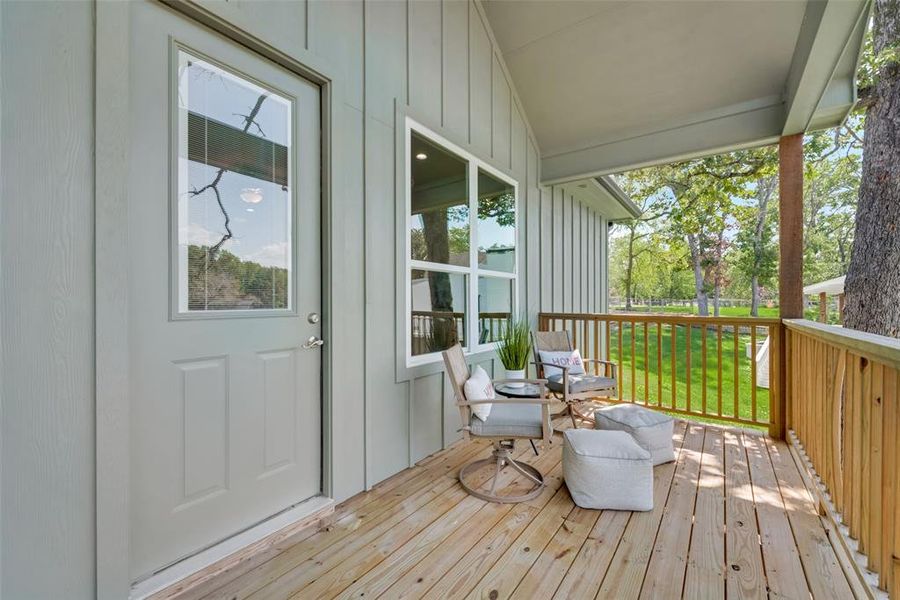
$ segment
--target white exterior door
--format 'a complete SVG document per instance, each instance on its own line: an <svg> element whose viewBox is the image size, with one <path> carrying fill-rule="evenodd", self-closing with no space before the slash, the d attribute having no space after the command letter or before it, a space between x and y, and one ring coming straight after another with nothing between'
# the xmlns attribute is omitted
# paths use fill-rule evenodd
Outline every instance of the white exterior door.
<svg viewBox="0 0 900 600"><path fill-rule="evenodd" d="M132 579L142 578L321 493L321 334L320 155L320 88L160 6L142 2L131 6L131 168L128 205L130 278L127 282L130 328Z"/></svg>

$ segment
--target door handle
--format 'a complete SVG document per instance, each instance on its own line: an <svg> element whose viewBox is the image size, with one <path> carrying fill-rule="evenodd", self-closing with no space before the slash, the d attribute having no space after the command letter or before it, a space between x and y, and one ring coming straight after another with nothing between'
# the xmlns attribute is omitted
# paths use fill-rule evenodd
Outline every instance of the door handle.
<svg viewBox="0 0 900 600"><path fill-rule="evenodd" d="M310 349L324 345L324 340L316 338L315 336L311 336L300 348L306 349Z"/></svg>

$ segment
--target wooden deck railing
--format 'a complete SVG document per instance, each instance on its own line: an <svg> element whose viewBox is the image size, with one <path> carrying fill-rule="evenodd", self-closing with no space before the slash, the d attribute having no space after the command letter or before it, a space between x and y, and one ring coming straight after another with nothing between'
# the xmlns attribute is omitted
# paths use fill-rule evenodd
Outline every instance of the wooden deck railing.
<svg viewBox="0 0 900 600"><path fill-rule="evenodd" d="M756 426L768 426L774 435L781 437L783 413L781 400L784 387L782 381L783 330L780 319L713 317L698 317L689 315L539 313L540 330L569 330L575 345L585 356L595 358L605 357L619 364L619 401L636 403L673 413ZM768 362L758 363L755 350L769 337ZM768 372L768 382L757 380Z"/></svg>
<svg viewBox="0 0 900 600"><path fill-rule="evenodd" d="M878 586L892 594L900 585L900 458L900 397L900 341L805 320L786 320L790 361L788 365L788 425L793 432L792 440L806 455L824 491L822 500L829 514L837 513L837 518L847 527L846 534L858 544L857 550L867 556L867 568L879 575Z"/></svg>

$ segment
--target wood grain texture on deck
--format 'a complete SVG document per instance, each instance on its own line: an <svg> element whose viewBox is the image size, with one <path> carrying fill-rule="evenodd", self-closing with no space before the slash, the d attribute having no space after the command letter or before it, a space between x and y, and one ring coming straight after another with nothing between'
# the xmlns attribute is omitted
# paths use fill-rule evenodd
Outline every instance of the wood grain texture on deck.
<svg viewBox="0 0 900 600"><path fill-rule="evenodd" d="M853 597L853 589L835 556L825 522L817 514L814 498L785 445L753 432L681 421L676 424L676 461L654 468L654 510L642 513L586 510L575 506L562 479L561 434L536 457L526 443L518 446L516 455L544 472L548 487L535 499L518 505L491 504L466 494L455 479L460 466L489 455L490 447L478 442L458 443L340 505L330 524L295 538L299 541L247 572L220 582L206 599L361 598L408 599L499 598L834 598ZM507 469L500 485L523 486Z"/></svg>

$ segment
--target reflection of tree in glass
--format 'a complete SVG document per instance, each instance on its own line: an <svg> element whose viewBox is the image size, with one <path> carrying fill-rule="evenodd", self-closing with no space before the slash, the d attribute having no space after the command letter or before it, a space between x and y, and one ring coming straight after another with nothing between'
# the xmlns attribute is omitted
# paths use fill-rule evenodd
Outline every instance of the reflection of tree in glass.
<svg viewBox="0 0 900 600"><path fill-rule="evenodd" d="M513 193L509 192L503 192L495 195L480 198L478 204L478 217L480 220L495 219L498 225L502 227L510 227L515 226L515 197Z"/></svg>
<svg viewBox="0 0 900 600"><path fill-rule="evenodd" d="M242 260L227 250L223 250L214 256L209 248L205 246L189 245L188 250L188 310L265 309L280 309L288 307L288 271L284 268L263 266L255 262Z"/></svg>
<svg viewBox="0 0 900 600"><path fill-rule="evenodd" d="M469 252L470 234L469 225L450 227L450 223L468 223L468 207L465 203L456 206L421 212L422 229L412 229L410 254L413 259L451 265L453 256ZM478 202L478 219L494 219L500 227L515 227L515 197L511 192L505 191L480 198ZM437 271L428 271L431 311L453 313L453 293L449 274ZM427 342L430 351L445 349L458 341L456 320L451 315L446 318L434 316Z"/></svg>
<svg viewBox="0 0 900 600"><path fill-rule="evenodd" d="M441 351L451 347L459 341L456 320L453 316L445 317L435 316L432 321L431 329L428 333L426 340L426 348L428 353Z"/></svg>
<svg viewBox="0 0 900 600"><path fill-rule="evenodd" d="M485 195L478 199L478 220L496 219L498 225L505 227L515 226L515 196L510 190L492 195ZM453 220L467 220L468 209L467 205L460 205L447 209L447 216Z"/></svg>
<svg viewBox="0 0 900 600"><path fill-rule="evenodd" d="M224 243L233 237L233 233L230 227L230 216L225 208L221 198L219 187L222 177L228 170L224 168L220 168L210 183L200 188L195 188L189 192L190 197L197 197L209 189L213 192L220 210L224 218L224 227L226 231L218 242L209 249L210 256L210 260L215 260L216 255ZM254 106L247 115L234 114L243 118L244 123L242 132L247 133L251 125L256 126L261 135L265 136L259 124L254 121L268 95L264 93L259 96Z"/></svg>

